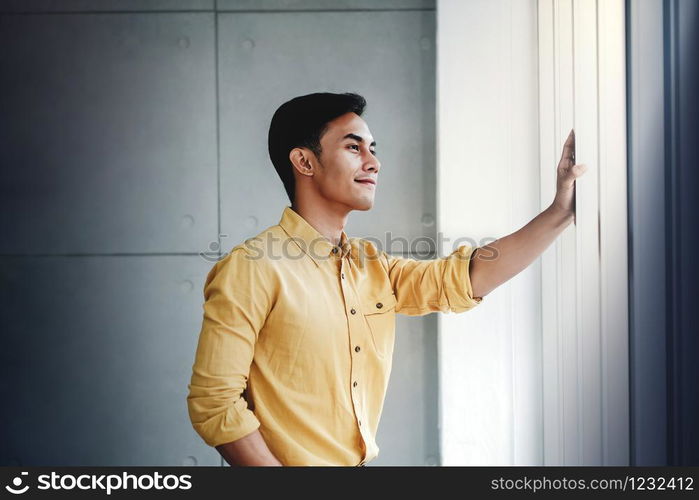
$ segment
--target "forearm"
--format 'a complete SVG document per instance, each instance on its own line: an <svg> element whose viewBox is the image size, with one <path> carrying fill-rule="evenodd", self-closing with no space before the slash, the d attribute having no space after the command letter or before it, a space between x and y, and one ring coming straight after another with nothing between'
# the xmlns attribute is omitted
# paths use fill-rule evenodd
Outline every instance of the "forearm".
<svg viewBox="0 0 699 500"><path fill-rule="evenodd" d="M556 238L573 220L573 214L559 209L553 204L516 232L488 244L486 249L478 247L470 264L470 278L474 297L483 297L499 286L513 277L530 265Z"/></svg>
<svg viewBox="0 0 699 500"><path fill-rule="evenodd" d="M215 447L230 466L282 466L281 462L272 454L258 429L241 439L221 445Z"/></svg>

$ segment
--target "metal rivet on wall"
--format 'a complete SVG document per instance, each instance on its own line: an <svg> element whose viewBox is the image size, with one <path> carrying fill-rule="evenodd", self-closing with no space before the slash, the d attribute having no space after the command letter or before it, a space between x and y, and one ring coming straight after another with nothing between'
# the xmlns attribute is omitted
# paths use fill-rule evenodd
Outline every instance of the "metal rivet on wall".
<svg viewBox="0 0 699 500"><path fill-rule="evenodd" d="M184 36L179 38L178 38L177 42L179 47L182 48L188 48L190 44L190 40L188 37Z"/></svg>
<svg viewBox="0 0 699 500"><path fill-rule="evenodd" d="M421 223L425 226L430 226L434 225L435 220L432 214L423 214L423 215L421 219Z"/></svg>
<svg viewBox="0 0 699 500"><path fill-rule="evenodd" d="M198 460L193 456L187 456L182 459L182 465L185 466L195 466L198 464Z"/></svg>
<svg viewBox="0 0 699 500"><path fill-rule="evenodd" d="M258 219L254 216L247 216L245 220L245 224L247 228L252 229L256 228L258 224Z"/></svg>
<svg viewBox="0 0 699 500"><path fill-rule="evenodd" d="M180 288L183 293L188 293L192 291L193 287L193 283L189 280L185 280L181 282L180 283Z"/></svg>
<svg viewBox="0 0 699 500"><path fill-rule="evenodd" d="M254 46L254 41L251 39L248 39L244 40L243 44L242 44L245 49L249 50L253 48Z"/></svg>
<svg viewBox="0 0 699 500"><path fill-rule="evenodd" d="M193 226L195 222L193 216L187 214L182 217L181 222L181 226L184 228L189 228Z"/></svg>

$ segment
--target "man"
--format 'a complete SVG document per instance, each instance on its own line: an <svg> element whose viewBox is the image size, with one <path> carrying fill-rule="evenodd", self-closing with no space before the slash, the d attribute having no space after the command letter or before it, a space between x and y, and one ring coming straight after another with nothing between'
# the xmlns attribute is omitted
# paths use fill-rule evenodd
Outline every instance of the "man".
<svg viewBox="0 0 699 500"><path fill-rule="evenodd" d="M187 401L192 425L207 444L215 447L230 465L362 465L378 455L375 439L389 377L394 343L395 314L422 315L432 312L462 312L477 306L488 293L526 268L574 218L574 181L586 168L574 163L574 136L571 130L558 169L557 192L553 204L520 230L490 244L487 250L462 245L445 258L423 261L388 255L366 240L347 237L344 230L350 211L372 209L380 167L374 138L362 117L366 101L357 94L316 93L291 99L274 113L269 132L269 154L292 204L284 209L280 222L234 248L211 268L204 289L204 315ZM490 258L478 259L482 251Z"/></svg>

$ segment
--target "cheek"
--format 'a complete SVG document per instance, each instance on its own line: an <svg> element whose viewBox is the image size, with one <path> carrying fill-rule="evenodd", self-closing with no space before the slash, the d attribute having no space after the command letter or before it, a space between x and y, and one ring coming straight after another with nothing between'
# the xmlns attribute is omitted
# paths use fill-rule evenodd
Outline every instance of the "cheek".
<svg viewBox="0 0 699 500"><path fill-rule="evenodd" d="M341 152L331 156L324 157L322 161L324 167L323 171L323 175L318 184L320 190L326 196L337 199L344 199L348 197L354 197L362 191L362 186L354 182L354 178L360 174L361 168L361 164L357 164L357 157Z"/></svg>
<svg viewBox="0 0 699 500"><path fill-rule="evenodd" d="M355 184L352 176L349 176L338 169L338 170L327 171L325 175L319 181L319 190L327 197L337 199L341 199L347 196L354 187Z"/></svg>

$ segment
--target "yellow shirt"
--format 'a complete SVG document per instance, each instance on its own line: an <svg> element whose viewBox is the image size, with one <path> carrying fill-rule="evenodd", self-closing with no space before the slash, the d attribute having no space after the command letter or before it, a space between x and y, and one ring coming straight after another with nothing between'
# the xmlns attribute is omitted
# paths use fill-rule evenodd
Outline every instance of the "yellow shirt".
<svg viewBox="0 0 699 500"><path fill-rule="evenodd" d="M377 457L379 450L375 440L391 369L396 313L416 316L434 312L463 312L479 304L483 298L473 298L469 275L469 259L474 248L464 245L445 258L421 261L389 255L367 240L347 237L343 230L340 244L336 247L289 207L285 207L279 223L234 248L213 266L204 284L204 313L187 400L192 426L208 445L215 446L234 441L258 429L271 451L285 465L359 465Z"/></svg>

